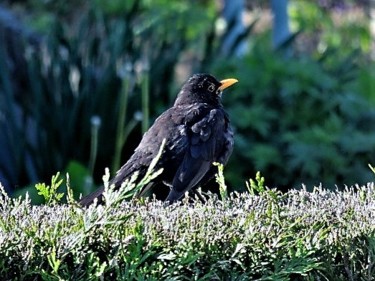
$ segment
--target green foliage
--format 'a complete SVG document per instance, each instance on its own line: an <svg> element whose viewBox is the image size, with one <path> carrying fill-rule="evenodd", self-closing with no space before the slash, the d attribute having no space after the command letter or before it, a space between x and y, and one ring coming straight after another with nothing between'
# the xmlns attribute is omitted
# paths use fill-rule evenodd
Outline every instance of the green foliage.
<svg viewBox="0 0 375 281"><path fill-rule="evenodd" d="M35 187L38 191L38 195L39 195L43 196L45 201L47 205L53 205L59 203L62 198L64 195L64 193L58 193L57 191L62 183L63 183L63 179L59 179L60 175L59 171L56 175L52 176L51 183L50 187L44 183L39 183L35 185Z"/></svg>
<svg viewBox="0 0 375 281"><path fill-rule="evenodd" d="M245 183L247 188L247 191L251 194L253 195L258 194L265 192L266 188L264 184L265 180L264 177L262 177L259 171L256 174L255 180L251 179L249 179L249 181Z"/></svg>
<svg viewBox="0 0 375 281"><path fill-rule="evenodd" d="M69 184L74 188L75 194L79 195L80 194L87 194L92 190L92 186L94 185L92 177L88 168L76 161L70 161L67 166L64 172L64 174L70 175L69 176Z"/></svg>
<svg viewBox="0 0 375 281"><path fill-rule="evenodd" d="M305 55L296 55L292 58L283 56L268 49L267 38L260 38L254 44L251 52L244 58L225 63L218 62L216 73L230 73L240 81L228 94L223 94L224 102L235 128L235 149L226 169L228 183L235 187L241 186L240 179L259 171L269 176L269 186L276 186L282 189L298 187L303 183L312 186L322 183L327 187L341 186L345 184L364 183L371 180L371 175L365 164L374 161L375 153L375 109L373 101L374 93L369 89L364 95L364 86L359 79L364 71L357 62L358 54L353 53L350 57L341 56L337 53L326 53L317 60ZM337 62L332 64L333 58Z"/></svg>
<svg viewBox="0 0 375 281"><path fill-rule="evenodd" d="M73 160L88 166L96 182L105 167L110 166L115 171L133 150L136 144L155 116L170 105L175 96L174 69L183 52L194 46L211 26L214 16L211 2L190 5L189 1L172 2L168 1L113 1L110 6L106 1L91 1L85 5L77 1L81 16L72 21L67 21L76 11L75 6L61 1L51 2L46 6L39 0L28 2L28 8L35 12L28 18L31 22L37 19L39 14L46 13L51 15L45 27L45 34L40 46L24 44L26 64L25 88L18 94L11 85L10 72L4 63L7 55L5 50L0 50L0 78L0 96L6 97L0 107L9 123L9 131L6 136L12 143L16 160L12 168L18 184L24 185L37 179L47 179L57 171L65 170ZM12 110L14 104L18 104L24 115L19 122L16 115ZM92 122L93 117L101 123L94 131ZM107 157L113 154L113 160Z"/></svg>
<svg viewBox="0 0 375 281"><path fill-rule="evenodd" d="M369 46L359 39L370 35L368 28L368 18L362 16L360 21L353 23L348 15L352 10L328 10L311 1L290 1L291 26L299 33L289 39L287 47L293 50L293 54L286 56L279 50L272 50L268 32L252 36L249 54L242 59L218 60L213 72L219 77L229 74L241 81L228 94L224 94L224 104L228 111L235 129L235 149L226 169L228 185L236 189L243 189L241 180L258 171L268 175L269 186L275 186L283 190L295 187L299 188L303 182L310 186L322 184L330 188L357 183L364 183L373 179L365 164L374 161L375 139L374 75L374 63L368 57ZM359 17L359 11L355 10L355 17ZM353 29L361 29L360 33L356 31Z"/></svg>
<svg viewBox="0 0 375 281"><path fill-rule="evenodd" d="M214 165L218 167L218 171L215 175L215 179L219 186L220 197L224 202L228 197L228 190L227 186L225 182L224 173L224 167L222 164L218 163L214 163Z"/></svg>
<svg viewBox="0 0 375 281"><path fill-rule="evenodd" d="M296 1L290 1L289 7L289 11L291 26L296 30L303 30L305 41L301 47L308 48L315 53L323 53L332 48L339 49L341 54L349 54L354 50L358 49L362 51L367 52L371 50L371 34L369 21L371 20L369 16L365 11L370 7L366 2L353 4L345 3L338 3L330 9L316 2L305 0L298 0ZM349 1L340 1L343 2L351 2Z"/></svg>
<svg viewBox="0 0 375 281"><path fill-rule="evenodd" d="M104 279L127 280L301 280L372 280L375 273L372 266L375 256L373 209L375 189L374 184L333 192L318 188L311 192L293 190L284 194L274 190L266 190L258 195L248 193L227 195L224 205L215 195L209 195L206 202L181 202L167 207L161 201L123 201L126 190L132 190L133 183L131 179L122 187L122 191L113 191L109 186L105 192L105 205L93 205L84 210L73 201L65 205L31 206L28 197L26 200L9 198L2 188L0 196L0 271L4 280L68 280L95 280ZM258 175L256 185L262 185L263 179Z"/></svg>
<svg viewBox="0 0 375 281"><path fill-rule="evenodd" d="M25 46L27 65L26 87L19 98L13 91L3 49L0 48L0 95L5 97L0 106L11 129L8 137L14 145L15 164L11 166L22 186L36 179L47 179L57 171L66 171L72 162L88 167L90 179L85 169L78 169L74 178L89 179L89 184L72 185L86 192L99 181L104 167L110 166L113 172L131 154L141 135L157 115L172 103L179 85L175 76L176 68L210 72L219 78L233 76L241 81L222 97L235 129L235 150L226 169L228 188L245 190L242 180L259 171L269 176L268 184L283 189L301 186L302 182L312 186L322 182L326 187L365 182L373 178L364 163L374 163L375 123L374 66L367 53L370 49L368 24L366 16L354 23L345 13L327 9L312 1L290 1L291 27L298 32L287 41L294 53L288 57L272 49L268 31L256 35L257 20L253 21L235 43L252 33L247 56L235 60L228 55L222 60L221 47L222 38L215 28L218 12L212 0L193 4L189 1L144 0L140 1L77 1L76 6L63 1L28 0L27 5L31 12L27 20L44 30L46 36L41 49L29 45ZM17 102L26 114L21 125L9 105ZM97 116L101 126L93 130L92 117ZM26 128L35 128L36 134L31 141ZM37 20L46 13L49 21ZM79 17L74 17L76 9L82 11ZM231 22L223 36L230 33Z"/></svg>

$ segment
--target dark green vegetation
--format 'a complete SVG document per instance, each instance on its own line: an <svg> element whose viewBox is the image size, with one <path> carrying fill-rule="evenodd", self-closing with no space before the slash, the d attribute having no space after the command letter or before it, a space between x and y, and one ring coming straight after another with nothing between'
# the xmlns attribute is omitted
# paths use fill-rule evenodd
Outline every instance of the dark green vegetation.
<svg viewBox="0 0 375 281"><path fill-rule="evenodd" d="M319 185L322 181L325 187L334 187L336 183L341 189L343 184L365 183L372 179L366 163L373 163L375 156L375 104L374 71L363 65L360 69L355 62L355 53L338 64L332 64L329 60L329 56L323 57L319 61L303 56L297 59L283 58L280 54L264 51L262 45L257 45L250 56L225 68L225 72L230 72L241 81L233 93L224 97L228 112L236 127L235 138L235 150L227 169L229 180L237 179L235 186L239 186L243 178L254 173L254 167L272 179L272 186L285 187L298 187L301 182L309 186ZM252 165L243 165L249 161Z"/></svg>
<svg viewBox="0 0 375 281"><path fill-rule="evenodd" d="M69 194L67 204L58 206L59 194L55 192L60 182L55 177L51 188L40 184L38 188L50 205L32 206L30 200L11 199L2 191L0 197L0 272L2 280L278 280L372 280L375 273L375 226L374 222L375 188L373 184L343 191L329 191L317 188L312 192L294 190L284 194L264 187L264 180L259 176L248 184L248 193L227 195L221 172L217 180L221 183L221 199L211 193L205 203L197 201L192 203L187 200L171 206L164 206L162 202L149 200L124 202L125 197L131 196L139 187L129 183L119 192L105 191L105 205L81 209Z"/></svg>
<svg viewBox="0 0 375 281"><path fill-rule="evenodd" d="M219 13L214 1L204 1L192 6L189 1L111 1L111 6L105 1L77 1L74 6L65 1L46 1L32 0L20 5L29 13L22 19L31 27L39 32L40 46L22 40L6 48L0 47L0 108L6 119L6 138L11 142L12 160L2 164L14 186L24 186L37 181L45 181L57 171L69 171L76 194L92 190L90 176L98 183L105 167L110 167L112 172L128 159L146 129L156 116L170 106L182 82L193 72L208 71L219 78L232 76L240 80L238 86L222 98L236 130L234 153L226 168L228 184L234 190L244 190L243 180L259 170L269 178L269 185L284 189L322 183L328 188L356 183L365 184L371 177L366 163L375 163L375 86L374 64L370 58L371 42L368 17L358 14L365 6L331 9L309 1L290 1L290 19L296 33L278 51L272 48L270 28L262 26L262 13L257 21L253 13L252 23L243 36L249 43L248 54L241 58L220 55L223 34L215 29ZM15 75L7 65L5 57L13 53L24 54L20 72ZM26 115L19 117L19 108ZM284 54L287 46L291 51Z"/></svg>

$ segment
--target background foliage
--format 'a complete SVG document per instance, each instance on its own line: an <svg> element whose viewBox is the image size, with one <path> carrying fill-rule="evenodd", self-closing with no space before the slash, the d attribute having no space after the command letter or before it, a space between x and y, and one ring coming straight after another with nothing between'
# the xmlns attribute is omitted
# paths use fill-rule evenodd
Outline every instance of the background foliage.
<svg viewBox="0 0 375 281"><path fill-rule="evenodd" d="M116 168L129 157L145 129L157 115L170 106L182 82L193 72L206 71L220 78L234 76L241 82L224 95L224 103L229 112L236 134L234 153L226 169L229 185L234 189L243 189L244 181L259 170L267 176L267 184L284 189L301 186L301 181L309 185L322 183L328 187L346 184L363 183L371 179L366 163L374 163L375 74L371 54L371 38L368 19L363 11L368 8L368 2L338 1L290 1L289 13L292 28L295 32L282 48L274 50L270 38L270 27L262 21L269 8L263 4L248 7L249 27L239 40L245 38L249 45L248 52L243 58L225 57L220 54L223 33L218 24L219 10L214 1L200 1L191 5L191 1L109 1L78 1L74 6L65 1L28 1L12 2L12 9L25 16L24 21L44 37L40 46L22 45L26 63L25 87L20 91L9 83L13 78L5 64L6 51L0 52L0 97L3 101L0 106L9 123L7 137L12 140L14 161L6 164L12 168L9 176L14 185L23 186L36 181L46 181L57 171L68 171L72 175L72 186L83 192L85 178L90 175L99 183L105 167ZM20 123L9 104L17 104L25 114ZM26 128L34 128L32 135Z"/></svg>
<svg viewBox="0 0 375 281"><path fill-rule="evenodd" d="M356 54L343 58L340 64L330 64L328 54L322 54L319 61L301 54L291 59L264 49L264 43L259 43L252 50L252 54L246 57L240 62L235 62L223 71L233 73L242 82L234 92L225 96L231 118L236 125L236 142L235 161L228 164L227 175L234 179L240 172L244 177L254 172L254 169L266 172L276 186L290 187L302 182L311 187L323 183L327 187L344 184L351 185L357 182L371 180L370 173L364 164L374 162L375 125L375 109L373 101L368 99L370 89L363 77L373 70L358 67L355 61ZM251 159L252 167L242 164ZM367 89L363 93L360 89Z"/></svg>

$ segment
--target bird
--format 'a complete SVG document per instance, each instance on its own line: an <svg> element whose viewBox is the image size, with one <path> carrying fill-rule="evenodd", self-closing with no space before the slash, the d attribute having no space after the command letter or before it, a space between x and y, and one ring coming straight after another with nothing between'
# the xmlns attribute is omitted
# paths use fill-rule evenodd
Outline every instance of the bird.
<svg viewBox="0 0 375 281"><path fill-rule="evenodd" d="M163 152L156 165L155 170L163 169L163 171L157 178L153 180L153 184L161 183L167 185L170 189L165 201L171 204L181 199L186 192L204 185L215 176L217 168L212 164L216 162L225 165L233 151L234 139L229 117L223 107L222 100L222 91L239 81L233 78L218 80L212 75L204 73L194 74L184 83L175 100L173 106L161 114L144 134L140 142L127 162L119 169L114 177L109 183L117 190L125 180L131 177L136 171L140 180L145 174L151 162L157 155L164 139L165 144ZM89 206L97 198L98 202L102 201L103 186L80 200L80 205Z"/></svg>

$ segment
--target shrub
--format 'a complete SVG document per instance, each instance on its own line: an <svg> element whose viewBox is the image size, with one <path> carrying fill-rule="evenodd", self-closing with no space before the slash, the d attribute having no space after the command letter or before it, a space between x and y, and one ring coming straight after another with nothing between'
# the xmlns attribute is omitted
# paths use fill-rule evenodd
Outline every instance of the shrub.
<svg viewBox="0 0 375 281"><path fill-rule="evenodd" d="M339 52L324 54L317 60L303 54L295 55L292 59L267 49L267 43L259 39L248 56L240 60L234 60L228 64L220 63L217 72L230 73L241 82L228 93L224 95L224 102L235 128L235 149L227 168L228 181L237 188L242 184L238 180L254 174L258 170L267 175L269 185L284 189L299 187L304 183L309 186L322 184L326 187L349 185L356 183L365 183L372 178L366 164L374 162L375 152L375 117L374 96L370 86L374 78L371 67L357 63L360 55L355 53L348 57L341 57Z"/></svg>
<svg viewBox="0 0 375 281"><path fill-rule="evenodd" d="M86 280L112 279L121 280L158 280L162 279L189 280L372 280L374 273L375 244L374 239L375 229L373 224L375 191L374 184L334 192L316 188L312 193L294 190L284 194L273 189L263 188L263 180L258 177L256 184L254 180L248 187L255 188L251 193L232 193L222 201L215 195L209 195L205 203L184 201L167 207L160 201L150 200L122 202L127 191L132 190L132 182L128 182L121 191L106 190L104 205L93 205L84 210L71 200L64 206L51 201L49 206L31 206L29 200L11 199L2 190L0 198L0 271L4 280L59 280L63 279Z"/></svg>

